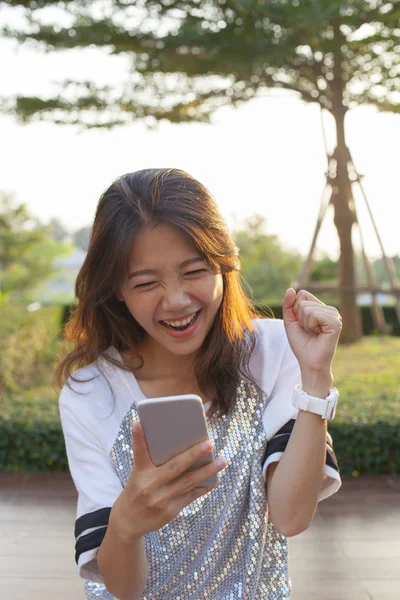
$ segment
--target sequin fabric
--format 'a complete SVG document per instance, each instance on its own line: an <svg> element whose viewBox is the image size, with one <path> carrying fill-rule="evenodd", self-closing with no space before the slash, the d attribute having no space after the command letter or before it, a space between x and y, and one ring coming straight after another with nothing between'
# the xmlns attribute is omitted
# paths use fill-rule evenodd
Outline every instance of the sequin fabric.
<svg viewBox="0 0 400 600"><path fill-rule="evenodd" d="M253 385L243 381L238 388L236 406L230 415L219 418L215 414L207 418L210 438L214 443L215 456L225 456L228 466L220 475L221 483L217 488L199 498L182 510L178 516L161 529L144 536L149 566L149 577L142 600L290 600L290 587L286 538L276 530L268 519L264 480L261 465L266 446L266 437L262 421L262 414L268 401L266 395ZM134 405L122 422L111 456L124 487L128 479L134 462L131 433L132 422L139 419ZM115 600L103 585L86 581L85 589L87 600Z"/></svg>

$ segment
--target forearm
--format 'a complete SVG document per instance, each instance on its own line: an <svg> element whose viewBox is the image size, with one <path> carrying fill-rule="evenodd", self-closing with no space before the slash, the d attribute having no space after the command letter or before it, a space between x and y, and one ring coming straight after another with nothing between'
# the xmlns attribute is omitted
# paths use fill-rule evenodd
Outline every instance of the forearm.
<svg viewBox="0 0 400 600"><path fill-rule="evenodd" d="M133 539L123 539L118 533L117 529L110 519L110 523L103 541L100 547L98 557L98 565L107 589L120 600L139 600L143 593L146 585L148 573L148 566L144 542L144 535Z"/></svg>
<svg viewBox="0 0 400 600"><path fill-rule="evenodd" d="M278 530L288 536L296 535L308 528L312 521L317 507L319 494L323 480L326 457L326 444L327 422L318 415L313 413L300 410L284 453L267 487L267 494L271 520ZM331 382L329 378L320 382L311 380L303 380L303 388L310 394L319 397L326 397L329 393Z"/></svg>

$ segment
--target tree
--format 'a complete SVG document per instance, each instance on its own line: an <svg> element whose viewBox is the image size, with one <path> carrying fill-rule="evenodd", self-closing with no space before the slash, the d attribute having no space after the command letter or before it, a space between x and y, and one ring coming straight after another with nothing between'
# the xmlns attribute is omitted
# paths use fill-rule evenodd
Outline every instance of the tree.
<svg viewBox="0 0 400 600"><path fill-rule="evenodd" d="M266 219L260 215L255 215L245 220L241 228L234 233L235 241L239 249L243 275L250 288L252 296L257 304L266 305L281 304L285 291L296 277L301 263L301 256L291 252L281 247L277 237L266 232Z"/></svg>
<svg viewBox="0 0 400 600"><path fill-rule="evenodd" d="M46 227L38 227L24 204L17 204L15 200L11 195L3 193L0 196L0 306L15 299L23 299L45 280L51 278L56 272L52 265L56 257L69 251L69 246L57 242L49 237Z"/></svg>
<svg viewBox="0 0 400 600"><path fill-rule="evenodd" d="M336 124L337 144L332 158L335 169L333 181L335 221L340 242L339 278L340 304L344 325L342 340L353 341L361 335L356 305L355 274L352 232L355 216L349 171L350 154L346 144L345 119L350 108L366 103L385 111L400 112L400 0L255 0L139 0L133 5L125 0L106 3L69 1L61 3L71 22L66 27L41 23L40 14L44 5L60 3L40 0L8 0L2 4L25 7L31 18L27 31L4 30L4 34L22 41L35 40L51 50L97 46L115 55L125 53L132 57L132 72L127 82L118 89L86 81L61 83L60 93L50 98L20 97L3 99L3 111L14 114L24 121L36 118L50 119L58 123L82 123L87 126L110 127L139 118L155 121L165 118L175 122L207 121L217 108L224 105L236 105L258 96L268 88L282 88L296 93L303 101L315 103L332 114Z"/></svg>

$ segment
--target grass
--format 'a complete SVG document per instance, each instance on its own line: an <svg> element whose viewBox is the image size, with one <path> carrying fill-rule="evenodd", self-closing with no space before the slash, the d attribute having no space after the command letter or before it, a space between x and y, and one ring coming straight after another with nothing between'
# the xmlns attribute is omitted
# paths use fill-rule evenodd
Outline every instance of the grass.
<svg viewBox="0 0 400 600"><path fill-rule="evenodd" d="M380 421L392 421L396 418L400 423L400 337L365 337L361 341L349 346L339 346L334 363L335 386L340 390L340 399L335 420L339 422L344 421L348 422L373 423Z"/></svg>

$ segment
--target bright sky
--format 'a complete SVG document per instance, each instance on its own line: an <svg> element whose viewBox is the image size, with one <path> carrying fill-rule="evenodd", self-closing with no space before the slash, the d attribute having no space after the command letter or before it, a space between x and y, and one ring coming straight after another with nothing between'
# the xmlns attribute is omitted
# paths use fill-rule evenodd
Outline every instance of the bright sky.
<svg viewBox="0 0 400 600"><path fill-rule="evenodd" d="M44 221L56 216L72 230L91 223L99 196L114 178L124 173L150 167L177 167L188 171L210 189L229 225L238 227L244 217L257 213L266 216L269 232L276 234L285 245L297 249L304 254L308 251L314 229L325 179L326 163L319 112L316 106L304 104L294 97L275 93L272 97L252 101L237 109L225 108L215 113L212 124L173 125L165 122L152 132L139 122L109 131L94 130L82 132L71 126L66 127L43 123L19 125L10 117L0 116L0 190L15 191L17 199L27 204L32 213ZM364 185L386 251L390 254L400 254L398 169L400 154L400 115L377 113L375 109L367 107L354 110L348 117L347 128L348 143L359 172L365 174ZM125 57L108 57L95 50L76 51L45 55L28 46L18 49L12 40L0 40L0 68L1 94L20 93L45 95L51 91L51 83L66 78L93 78L98 82L117 83L123 80L129 63ZM316 247L335 256L337 251L336 233L330 211ZM379 255L379 249L362 200L357 203L368 252L373 257ZM329 148L333 147L335 137L330 115L325 115Z"/></svg>

